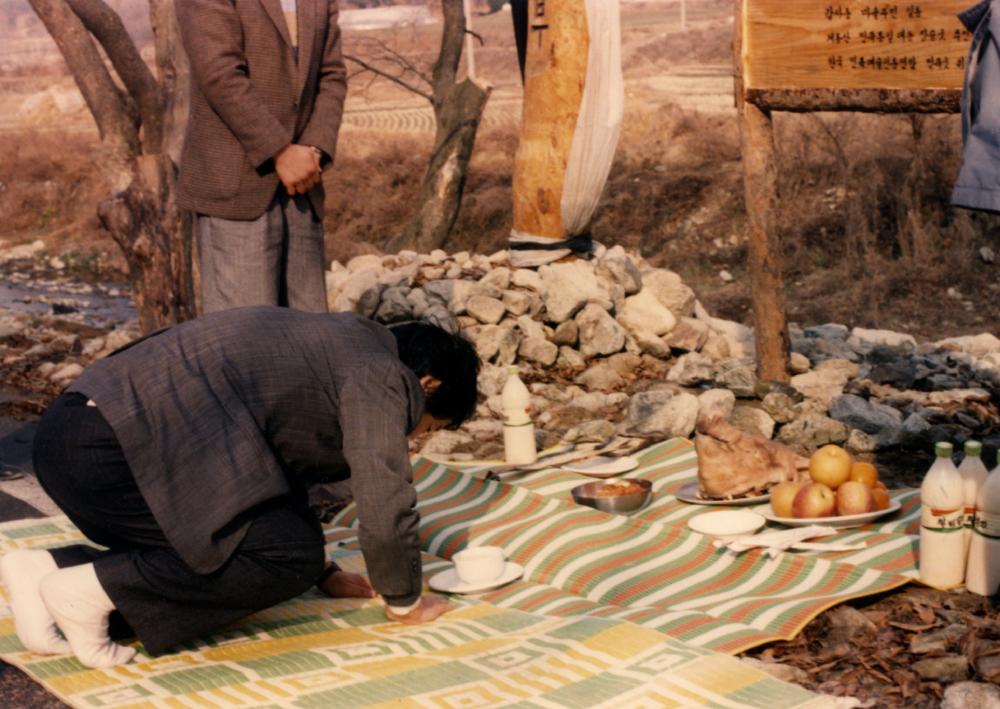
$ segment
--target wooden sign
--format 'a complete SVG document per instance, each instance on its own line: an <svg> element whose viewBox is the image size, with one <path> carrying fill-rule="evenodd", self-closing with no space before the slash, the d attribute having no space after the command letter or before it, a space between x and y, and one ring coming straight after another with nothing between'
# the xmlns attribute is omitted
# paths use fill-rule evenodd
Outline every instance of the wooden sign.
<svg viewBox="0 0 1000 709"><path fill-rule="evenodd" d="M860 0L825 1L821 0L743 0L742 26L742 82L746 90L833 89L893 89L906 90L961 89L971 35L957 19L957 14L972 5L971 0L931 0L908 2L871 2Z"/></svg>

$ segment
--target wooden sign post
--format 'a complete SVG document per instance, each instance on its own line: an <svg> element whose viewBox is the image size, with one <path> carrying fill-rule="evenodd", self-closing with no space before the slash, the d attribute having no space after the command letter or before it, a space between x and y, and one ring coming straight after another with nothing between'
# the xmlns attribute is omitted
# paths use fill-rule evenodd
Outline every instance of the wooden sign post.
<svg viewBox="0 0 1000 709"><path fill-rule="evenodd" d="M958 21L957 14L969 6L969 0L931 0L907 2L800 0L736 0L735 76L743 158L745 198L749 224L749 260L756 339L757 368L760 379L788 381L789 350L780 244L774 225L778 201L771 112L856 111L886 113L912 112L917 113L957 112L971 34Z"/></svg>

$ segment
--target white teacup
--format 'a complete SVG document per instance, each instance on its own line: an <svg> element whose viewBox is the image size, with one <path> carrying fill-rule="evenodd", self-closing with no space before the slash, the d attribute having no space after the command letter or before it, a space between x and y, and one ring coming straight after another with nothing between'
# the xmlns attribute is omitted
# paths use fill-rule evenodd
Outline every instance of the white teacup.
<svg viewBox="0 0 1000 709"><path fill-rule="evenodd" d="M491 582L500 577L504 571L506 564L505 555L502 548L495 546L469 547L453 555L452 560L454 562L457 575L462 582L468 584L475 584Z"/></svg>

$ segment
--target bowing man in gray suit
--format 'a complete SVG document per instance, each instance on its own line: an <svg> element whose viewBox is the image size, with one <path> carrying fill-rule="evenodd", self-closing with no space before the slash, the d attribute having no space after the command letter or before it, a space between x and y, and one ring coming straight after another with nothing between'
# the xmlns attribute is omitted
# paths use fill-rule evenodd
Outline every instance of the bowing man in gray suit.
<svg viewBox="0 0 1000 709"><path fill-rule="evenodd" d="M382 596L390 619L406 622L431 621L450 607L441 597L421 597L422 577L416 496L412 483L406 436L465 421L474 412L479 361L469 341L429 324L410 323L387 328L354 314L313 314L268 305L219 312L152 334L91 365L44 413L35 438L35 469L44 488L87 537L108 550L79 545L43 551L16 551L0 559L0 573L10 592L17 632L24 646L37 653L74 653L86 666L111 666L129 661L136 652L109 639L109 616L116 610L151 654L157 654L255 611L299 595L317 582L330 595ZM360 520L359 539L371 582L325 563L321 526L305 500L309 483L348 480Z"/></svg>

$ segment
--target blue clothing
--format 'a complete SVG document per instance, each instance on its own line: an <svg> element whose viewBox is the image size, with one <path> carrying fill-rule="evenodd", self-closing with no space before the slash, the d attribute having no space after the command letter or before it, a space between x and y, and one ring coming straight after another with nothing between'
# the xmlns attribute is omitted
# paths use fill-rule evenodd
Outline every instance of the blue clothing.
<svg viewBox="0 0 1000 709"><path fill-rule="evenodd" d="M984 0L959 15L959 19L973 35L966 67L961 101L963 144L963 163L951 199L952 205L973 209L1000 212L1000 45L1000 0Z"/></svg>

